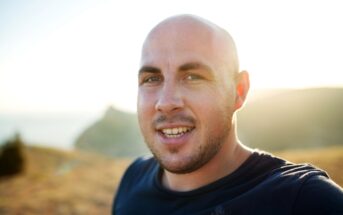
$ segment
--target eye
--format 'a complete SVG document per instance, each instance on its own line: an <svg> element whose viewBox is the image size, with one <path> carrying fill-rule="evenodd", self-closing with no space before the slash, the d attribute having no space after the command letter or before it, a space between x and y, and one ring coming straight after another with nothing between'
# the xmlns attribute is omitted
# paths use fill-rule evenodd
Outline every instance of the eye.
<svg viewBox="0 0 343 215"><path fill-rule="evenodd" d="M186 80L191 80L189 81L196 80L202 79L202 77L198 75L194 74L190 74L186 76Z"/></svg>
<svg viewBox="0 0 343 215"><path fill-rule="evenodd" d="M161 76L155 75L151 75L153 76L148 76L142 79L141 84L155 84L161 81L162 80Z"/></svg>
<svg viewBox="0 0 343 215"><path fill-rule="evenodd" d="M143 81L147 83L160 81L161 78L157 76L152 76L154 77L150 77L144 80L146 81Z"/></svg>

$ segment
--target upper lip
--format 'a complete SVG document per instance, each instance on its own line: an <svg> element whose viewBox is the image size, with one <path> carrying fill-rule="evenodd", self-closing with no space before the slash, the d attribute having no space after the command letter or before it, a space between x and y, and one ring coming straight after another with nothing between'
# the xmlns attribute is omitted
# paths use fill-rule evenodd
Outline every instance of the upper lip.
<svg viewBox="0 0 343 215"><path fill-rule="evenodd" d="M155 129L158 130L168 129L175 128L185 127L190 128L194 128L195 126L190 124L184 123L165 123L157 125Z"/></svg>

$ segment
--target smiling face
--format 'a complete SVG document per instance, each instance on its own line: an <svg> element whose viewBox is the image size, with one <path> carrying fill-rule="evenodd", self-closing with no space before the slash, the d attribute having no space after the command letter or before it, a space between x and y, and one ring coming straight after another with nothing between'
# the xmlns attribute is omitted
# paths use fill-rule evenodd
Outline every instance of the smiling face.
<svg viewBox="0 0 343 215"><path fill-rule="evenodd" d="M235 110L236 93L235 89L234 74L237 63L234 59L235 51L229 36L223 33L221 29L190 17L167 20L156 27L149 35L143 47L141 62L141 68L139 72L139 87L137 108L140 127L143 135L148 146L163 168L174 173L187 173L192 172L200 168L218 154L224 144L229 144L228 136L231 131L232 117Z"/></svg>

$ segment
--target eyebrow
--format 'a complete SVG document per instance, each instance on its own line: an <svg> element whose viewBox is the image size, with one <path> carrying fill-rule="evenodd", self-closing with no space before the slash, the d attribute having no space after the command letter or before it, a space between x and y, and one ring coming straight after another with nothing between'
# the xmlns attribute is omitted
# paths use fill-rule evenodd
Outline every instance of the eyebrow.
<svg viewBox="0 0 343 215"><path fill-rule="evenodd" d="M185 72L191 70L199 69L203 69L210 72L212 69L211 67L205 64L197 62L189 62L191 63L186 63L182 65L178 68L178 71ZM161 71L160 69L153 66L143 66L139 69L138 74L139 75L140 75L144 73L161 73Z"/></svg>
<svg viewBox="0 0 343 215"><path fill-rule="evenodd" d="M144 73L161 73L161 70L158 68L151 66L144 66L140 68L138 74L139 75L143 74Z"/></svg>
<svg viewBox="0 0 343 215"><path fill-rule="evenodd" d="M179 71L186 71L196 69L203 69L208 71L212 71L212 69L207 65L202 63L196 62L192 62L184 64L179 67Z"/></svg>

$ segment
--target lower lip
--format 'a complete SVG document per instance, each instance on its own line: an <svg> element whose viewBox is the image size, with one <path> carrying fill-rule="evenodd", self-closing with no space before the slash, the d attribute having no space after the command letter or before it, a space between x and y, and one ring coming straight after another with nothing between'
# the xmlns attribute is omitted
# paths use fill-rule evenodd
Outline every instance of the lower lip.
<svg viewBox="0 0 343 215"><path fill-rule="evenodd" d="M161 142L161 143L171 147L179 147L187 143L191 137L191 136L194 131L194 129L192 129L192 130L186 133L179 137L174 138L170 138L166 137L163 133L159 132L158 133L159 142Z"/></svg>

